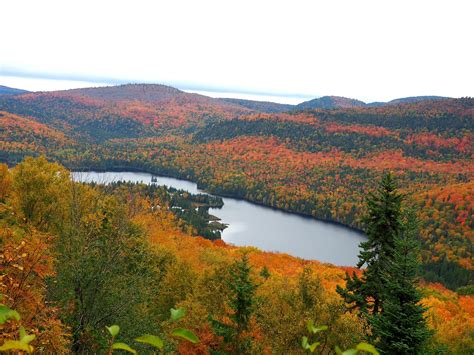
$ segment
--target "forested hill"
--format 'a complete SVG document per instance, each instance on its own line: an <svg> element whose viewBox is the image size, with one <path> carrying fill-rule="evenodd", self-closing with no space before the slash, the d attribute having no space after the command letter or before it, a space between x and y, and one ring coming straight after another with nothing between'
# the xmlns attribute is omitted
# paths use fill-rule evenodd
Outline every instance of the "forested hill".
<svg viewBox="0 0 474 355"><path fill-rule="evenodd" d="M296 110L311 109L318 109L318 108L322 109L343 108L359 107L367 105L363 102L358 100L335 96L323 96L325 97L318 98L298 104L295 108Z"/></svg>
<svg viewBox="0 0 474 355"><path fill-rule="evenodd" d="M396 99L386 102L372 102L367 104L367 106L377 106L394 105L402 103L414 103L424 101L442 100L449 99L449 97L435 96L416 96L412 97L408 97Z"/></svg>
<svg viewBox="0 0 474 355"><path fill-rule="evenodd" d="M28 91L22 89L18 89L0 85L0 95L17 95L27 93Z"/></svg>
<svg viewBox="0 0 474 355"><path fill-rule="evenodd" d="M0 268L1 272L0 341L2 351L16 349L26 353L53 354L117 353L121 349L135 350L140 354L150 354L152 345L174 354L302 354L302 337L312 336L311 342L322 340L317 351L330 354L336 346L347 349L366 339L368 328L363 312L347 312L343 302L336 291L337 286L344 286L345 273L361 275L359 270L302 260L285 254L265 252L250 247L240 248L196 236L208 218L206 213L186 214L197 206L208 208L222 203L219 199L156 186L119 183L106 186L82 184L71 180L70 171L41 157L37 159L28 158L11 169L0 163ZM429 348L456 354L469 354L473 348L474 297L466 295L467 287L454 293L439 285L422 283L419 287L427 322L434 335L428 342ZM108 330L113 324L116 332L112 340ZM312 331L318 325L321 334Z"/></svg>
<svg viewBox="0 0 474 355"><path fill-rule="evenodd" d="M279 105L242 103L237 100L225 101L187 93L161 85L124 85L116 87L83 89L45 93L0 96L0 159L14 165L26 155L44 154L72 168L132 168L189 179L214 192L243 198L278 208L359 227L364 198L385 169L392 170L398 177L404 192L409 193L419 206L425 278L441 282L453 289L473 282L473 175L474 99L433 99L374 107L362 106L325 109L309 109L287 112L260 112L276 110Z"/></svg>

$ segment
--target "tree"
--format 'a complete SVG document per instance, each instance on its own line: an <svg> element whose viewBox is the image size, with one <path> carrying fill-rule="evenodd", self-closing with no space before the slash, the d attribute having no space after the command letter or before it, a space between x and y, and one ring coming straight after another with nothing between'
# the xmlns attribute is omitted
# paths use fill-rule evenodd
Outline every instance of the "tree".
<svg viewBox="0 0 474 355"><path fill-rule="evenodd" d="M231 271L231 281L229 286L233 295L229 304L234 313L230 316L236 326L235 342L239 351L249 348L248 339L243 338L244 332L249 331L250 319L254 311L256 285L250 277L251 271L247 254L244 254L241 260L236 261Z"/></svg>
<svg viewBox="0 0 474 355"><path fill-rule="evenodd" d="M70 173L62 166L56 163L51 163L43 156L36 159L29 157L12 169L13 181L13 204L23 221L43 231L51 232L58 231L67 219L70 199L70 194L72 182L70 178Z"/></svg>
<svg viewBox="0 0 474 355"><path fill-rule="evenodd" d="M251 278L251 269L247 254L244 254L241 259L236 261L231 267L230 272L230 278L228 285L230 292L230 298L228 304L232 312L229 316L232 324L225 322L221 322L211 319L215 333L224 338L224 342L230 344L232 353L247 353L251 348L251 338L249 334L251 321L251 316L253 315L255 306L255 294L257 286Z"/></svg>
<svg viewBox="0 0 474 355"><path fill-rule="evenodd" d="M346 273L346 287L342 288L338 286L337 290L351 309L358 308L364 316L381 312L384 299L385 280L382 276L393 258L395 240L399 235L402 229L402 213L401 206L404 196L398 192L396 183L391 173L387 173L382 179L375 193L369 193L367 200L368 211L363 219L368 240L360 244L361 250L357 267L367 266L360 279L357 275L351 276Z"/></svg>
<svg viewBox="0 0 474 355"><path fill-rule="evenodd" d="M127 218L127 211L114 196L103 196L90 187L74 184L72 193L73 199L67 228L62 229L55 246L57 254L56 275L48 285L51 300L59 306L63 320L71 328L72 338L72 351L80 353L92 349L97 352L101 352L101 331L108 324L115 322L120 323L124 330L131 338L145 332L157 332L157 321L151 309L159 284L158 258L150 251L143 232ZM134 324L135 319L140 319L140 323Z"/></svg>
<svg viewBox="0 0 474 355"><path fill-rule="evenodd" d="M399 193L395 182L391 174L386 174L382 179L376 193L369 194L367 201L368 211L364 218L368 240L361 244L358 267L367 266L360 279L357 275L352 276L346 275L346 288L337 287L337 291L344 299L351 309L358 308L371 327L371 338L382 352L393 354L404 353L418 353L430 335L423 314L425 310L419 303L421 296L416 288L416 277L419 265L419 254L417 241L418 233L418 223L413 208L403 206L405 196Z"/></svg>
<svg viewBox="0 0 474 355"><path fill-rule="evenodd" d="M407 354L418 354L431 334L427 327L426 321L423 315L426 310L420 303L421 296L417 288L417 273L419 266L419 247L417 239L418 224L413 209L408 209L406 213L406 222L403 232L395 240L393 259L389 261L388 267L383 277L385 286L384 293L385 302L381 313L373 316L372 327L373 334L378 340L377 348L384 353L396 354L400 353Z"/></svg>
<svg viewBox="0 0 474 355"><path fill-rule="evenodd" d="M8 166L5 164L0 164L0 203L4 203L6 199L10 193L12 181L11 174L9 173Z"/></svg>

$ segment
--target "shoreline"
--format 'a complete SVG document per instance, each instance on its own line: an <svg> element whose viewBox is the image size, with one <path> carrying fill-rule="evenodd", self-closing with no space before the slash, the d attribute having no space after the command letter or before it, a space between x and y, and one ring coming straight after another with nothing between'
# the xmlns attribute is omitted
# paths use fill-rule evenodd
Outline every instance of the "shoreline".
<svg viewBox="0 0 474 355"><path fill-rule="evenodd" d="M98 168L100 167L92 168L75 168L67 166L68 169L72 172L96 172L100 173L109 172L114 172L121 173L130 172L145 173L153 176L171 178L196 184L197 188L205 193L223 198L230 198L239 201L243 201L257 206L269 208L273 210L291 214L329 224L340 226L365 236L365 234L362 230L343 223L338 221L319 218L313 216L302 212L293 211L287 210L264 204L260 202L241 197L237 197L230 194L222 193L217 194L210 192L204 187L199 185L199 183L191 180L186 179L176 175L157 173L143 168L129 167L118 167Z"/></svg>

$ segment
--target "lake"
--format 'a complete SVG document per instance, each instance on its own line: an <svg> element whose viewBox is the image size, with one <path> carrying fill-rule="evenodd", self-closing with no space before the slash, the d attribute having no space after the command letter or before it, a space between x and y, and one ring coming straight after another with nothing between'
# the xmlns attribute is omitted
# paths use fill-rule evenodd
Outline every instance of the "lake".
<svg viewBox="0 0 474 355"><path fill-rule="evenodd" d="M358 260L359 243L367 238L360 232L344 226L270 208L245 201L231 198L223 197L224 206L220 209L210 209L209 213L218 217L229 226L222 233L222 238L225 242L239 246L253 246L266 251L287 253L308 260L317 260L341 266L355 266ZM150 185L153 174L134 172L74 172L73 176L76 181L93 182L104 184L119 181L142 182ZM198 188L196 183L184 180L157 176L156 184L170 186L178 189L182 189L194 194L206 192Z"/></svg>

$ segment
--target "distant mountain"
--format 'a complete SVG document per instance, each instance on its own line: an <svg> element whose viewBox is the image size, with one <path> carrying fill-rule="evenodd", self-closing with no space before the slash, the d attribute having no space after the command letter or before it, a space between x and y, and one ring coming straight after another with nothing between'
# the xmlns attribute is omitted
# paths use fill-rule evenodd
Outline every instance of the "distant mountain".
<svg viewBox="0 0 474 355"><path fill-rule="evenodd" d="M393 105L407 103L414 103L429 100L438 100L449 99L449 97L437 96L413 96L415 97L411 97L401 98L395 99L388 102L373 102L366 105L368 106L375 107L380 106Z"/></svg>
<svg viewBox="0 0 474 355"><path fill-rule="evenodd" d="M0 85L0 95L18 95L26 93L30 92L22 89L13 88L5 86Z"/></svg>
<svg viewBox="0 0 474 355"><path fill-rule="evenodd" d="M151 136L163 131L176 130L182 130L197 125L202 125L209 121L224 119L232 119L255 112L239 105L220 101L214 98L192 93L187 93L169 86L149 84L128 84L119 86L73 89L69 90L46 92L36 92L25 95L0 95L0 110L6 111L19 116L28 116L43 124L47 125L80 139L97 141L113 138L131 138Z"/></svg>
<svg viewBox="0 0 474 355"><path fill-rule="evenodd" d="M323 109L344 108L361 107L367 104L359 100L342 97L336 96L324 96L319 98L318 98L298 104L294 108L298 110L309 109Z"/></svg>
<svg viewBox="0 0 474 355"><path fill-rule="evenodd" d="M231 98L221 98L217 99L223 102L235 104L249 109L261 112L270 113L278 113L292 110L296 106L289 104L283 104L265 101L258 101L241 99Z"/></svg>
<svg viewBox="0 0 474 355"><path fill-rule="evenodd" d="M173 87L157 84L125 84L125 85L98 87L84 88L67 90L58 92L65 96L74 97L87 97L100 100L111 101L126 101L135 100L143 102L155 102L164 101L181 97L190 96L188 97L205 96L194 94L189 94Z"/></svg>

